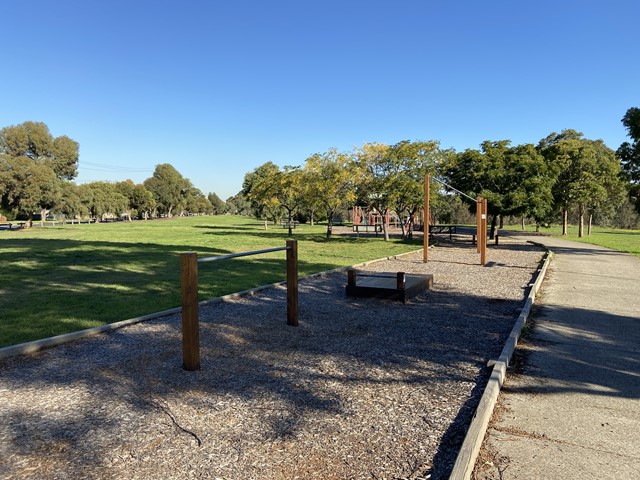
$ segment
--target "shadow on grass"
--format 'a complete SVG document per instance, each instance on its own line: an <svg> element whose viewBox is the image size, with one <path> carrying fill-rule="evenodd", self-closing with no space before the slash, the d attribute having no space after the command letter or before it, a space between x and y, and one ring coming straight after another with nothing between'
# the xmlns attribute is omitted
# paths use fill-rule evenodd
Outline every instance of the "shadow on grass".
<svg viewBox="0 0 640 480"><path fill-rule="evenodd" d="M0 347L61 334L176 307L181 304L179 261L179 253L186 251L198 251L201 256L212 256L228 254L230 250L194 245L168 245L152 243L135 243L17 238L3 240L0 255L3 307L0 311ZM199 294L201 300L285 280L286 270L284 251L279 254L227 260L213 264L202 264L199 270ZM334 268L335 264L321 261L311 262L301 259L298 266L301 275Z"/></svg>

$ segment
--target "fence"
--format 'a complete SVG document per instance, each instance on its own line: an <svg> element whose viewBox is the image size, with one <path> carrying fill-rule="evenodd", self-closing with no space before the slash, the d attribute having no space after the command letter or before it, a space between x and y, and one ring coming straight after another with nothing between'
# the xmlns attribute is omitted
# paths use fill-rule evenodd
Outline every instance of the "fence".
<svg viewBox="0 0 640 480"><path fill-rule="evenodd" d="M182 324L183 346L183 368L189 371L200 370L199 314L198 295L198 263L211 262L240 257L286 250L287 314L287 325L298 326L298 257L296 240L287 240L286 246L260 250L198 259L197 252L188 252L180 254L180 262L182 297Z"/></svg>

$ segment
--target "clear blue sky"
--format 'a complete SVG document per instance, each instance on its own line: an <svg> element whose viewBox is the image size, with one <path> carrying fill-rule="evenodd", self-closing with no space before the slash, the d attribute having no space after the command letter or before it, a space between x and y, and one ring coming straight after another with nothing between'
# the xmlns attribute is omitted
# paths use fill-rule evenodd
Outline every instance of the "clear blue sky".
<svg viewBox="0 0 640 480"><path fill-rule="evenodd" d="M432 0L359 1L239 1L189 0L173 1L1 0L0 128L29 120L46 122L54 136L67 135L80 143L79 181L131 179L139 183L151 175L156 164L169 162L206 194L213 190L225 199L239 190L245 173L270 160L280 165L301 165L309 155L334 147L346 151L368 142L394 143L403 140L439 140L444 148L476 148L484 140L510 139L514 143L534 143L551 132L571 127L616 149L627 137L620 120L629 107L640 107L640 43L638 35L640 4L637 0L523 1Z"/></svg>

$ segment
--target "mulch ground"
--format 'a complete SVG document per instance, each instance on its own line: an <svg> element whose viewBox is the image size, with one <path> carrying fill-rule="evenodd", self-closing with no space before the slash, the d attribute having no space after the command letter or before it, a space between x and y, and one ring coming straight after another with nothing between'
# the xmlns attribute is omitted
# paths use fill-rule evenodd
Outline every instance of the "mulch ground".
<svg viewBox="0 0 640 480"><path fill-rule="evenodd" d="M376 479L447 478L486 381L489 360L498 356L521 308L543 252L511 238L506 244L489 248L489 266L478 266L478 253L467 245L438 246L430 250L430 262L423 265L421 252L368 265L366 271L434 273L434 287L408 303L345 297L346 272L300 281L300 326L287 327L285 289L273 288L251 296L200 308L202 370L188 373L182 369L180 315L167 316L34 354L0 361L0 478L65 478Z"/></svg>

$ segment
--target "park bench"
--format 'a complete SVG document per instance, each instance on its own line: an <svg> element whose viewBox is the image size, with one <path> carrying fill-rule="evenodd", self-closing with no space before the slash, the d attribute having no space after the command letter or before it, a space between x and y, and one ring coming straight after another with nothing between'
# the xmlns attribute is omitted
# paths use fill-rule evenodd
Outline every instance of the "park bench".
<svg viewBox="0 0 640 480"><path fill-rule="evenodd" d="M16 223L11 222L7 222L5 223L0 223L0 228L5 229L11 230L14 229L23 229L27 222L14 222ZM15 227L13 226L16 225Z"/></svg>
<svg viewBox="0 0 640 480"><path fill-rule="evenodd" d="M457 225L440 225L434 224L436 225L429 225L429 232L432 237L435 234L448 234L450 239L452 239L452 235L457 233Z"/></svg>
<svg viewBox="0 0 640 480"><path fill-rule="evenodd" d="M353 225L353 231L359 233L362 231L366 232L373 231L376 233L378 233L382 232L382 224L359 224L357 225Z"/></svg>
<svg viewBox="0 0 640 480"><path fill-rule="evenodd" d="M282 227L285 228L291 228L295 229L299 223L298 221L293 221L291 222L285 221L284 220L280 222Z"/></svg>

